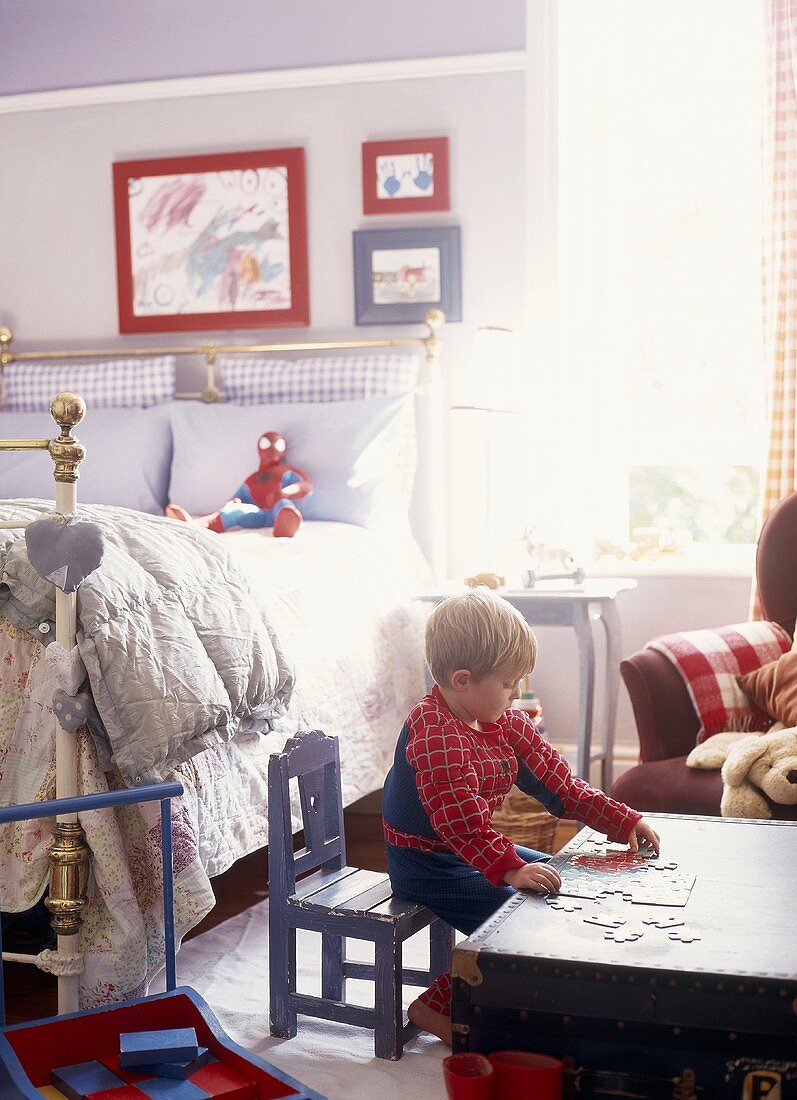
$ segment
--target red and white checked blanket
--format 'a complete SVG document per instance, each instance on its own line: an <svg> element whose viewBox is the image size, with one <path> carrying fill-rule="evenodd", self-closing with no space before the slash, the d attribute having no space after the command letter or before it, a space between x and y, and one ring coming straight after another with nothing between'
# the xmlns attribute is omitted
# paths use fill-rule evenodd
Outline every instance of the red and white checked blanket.
<svg viewBox="0 0 797 1100"><path fill-rule="evenodd" d="M791 647L791 640L785 630L775 622L747 622L714 630L701 630L667 635L650 642L647 647L662 653L674 664L683 679L701 723L697 738L698 744L719 731L767 730L773 720L746 696L737 683L736 678L777 659Z"/></svg>

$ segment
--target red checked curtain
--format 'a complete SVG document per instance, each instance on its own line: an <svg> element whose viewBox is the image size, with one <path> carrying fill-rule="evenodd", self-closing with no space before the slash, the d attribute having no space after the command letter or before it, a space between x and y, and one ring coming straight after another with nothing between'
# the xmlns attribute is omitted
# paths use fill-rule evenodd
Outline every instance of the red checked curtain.
<svg viewBox="0 0 797 1100"><path fill-rule="evenodd" d="M797 432L797 0L766 0L766 92L763 137L764 203L763 277L763 318L764 350L768 379L767 404L768 446L762 493L762 522L779 502L797 489L797 467L795 463Z"/></svg>
<svg viewBox="0 0 797 1100"><path fill-rule="evenodd" d="M761 524L780 501L797 489L797 297L797 0L765 0L765 95L762 144L764 216L762 286L764 356L767 373L767 451L761 490L760 520ZM761 614L754 583L750 613L757 619Z"/></svg>

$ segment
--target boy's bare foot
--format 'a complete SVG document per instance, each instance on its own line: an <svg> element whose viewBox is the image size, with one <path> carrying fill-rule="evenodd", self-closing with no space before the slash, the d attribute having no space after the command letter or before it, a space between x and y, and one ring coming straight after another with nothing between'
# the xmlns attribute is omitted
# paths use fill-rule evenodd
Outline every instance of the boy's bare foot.
<svg viewBox="0 0 797 1100"><path fill-rule="evenodd" d="M167 517L184 522L191 523L193 518L190 515L185 509L178 505L171 504L167 504L164 509L164 513Z"/></svg>
<svg viewBox="0 0 797 1100"><path fill-rule="evenodd" d="M408 1015L410 1022L417 1026L422 1030L431 1033L439 1038L450 1047L452 1046L452 1031L450 1017L437 1012L417 998L408 1008Z"/></svg>

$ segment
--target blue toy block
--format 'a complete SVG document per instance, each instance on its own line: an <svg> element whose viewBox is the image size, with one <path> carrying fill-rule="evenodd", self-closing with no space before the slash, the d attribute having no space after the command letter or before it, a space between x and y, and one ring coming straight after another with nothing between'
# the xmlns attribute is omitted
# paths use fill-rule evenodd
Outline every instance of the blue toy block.
<svg viewBox="0 0 797 1100"><path fill-rule="evenodd" d="M150 1100L209 1100L210 1094L201 1088L189 1081L160 1078L154 1078L139 1083L135 1086Z"/></svg>
<svg viewBox="0 0 797 1100"><path fill-rule="evenodd" d="M181 1062L196 1058L200 1053L195 1028L175 1028L171 1029L124 1033L120 1034L120 1065L127 1067L156 1064L166 1062Z"/></svg>
<svg viewBox="0 0 797 1100"><path fill-rule="evenodd" d="M108 1090L122 1086L124 1082L98 1061L91 1061L53 1069L51 1075L52 1083L70 1100L84 1100L90 1094Z"/></svg>
<svg viewBox="0 0 797 1100"><path fill-rule="evenodd" d="M157 1063L137 1066L137 1072L163 1078L179 1079L184 1080L190 1078L193 1073L211 1061L215 1061L208 1048L200 1047L198 1057L186 1061Z"/></svg>

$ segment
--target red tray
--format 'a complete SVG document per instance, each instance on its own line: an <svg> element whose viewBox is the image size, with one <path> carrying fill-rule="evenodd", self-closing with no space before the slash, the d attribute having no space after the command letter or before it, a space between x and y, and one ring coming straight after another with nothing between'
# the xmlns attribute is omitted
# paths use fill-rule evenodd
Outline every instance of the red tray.
<svg viewBox="0 0 797 1100"><path fill-rule="evenodd" d="M200 1045L208 1047L216 1058L256 1084L258 1100L326 1100L322 1096L231 1041L205 1001L191 987L181 987L173 991L143 999L13 1026L0 1030L0 1096L5 1100L41 1100L40 1088L50 1084L52 1068L118 1055L120 1032L186 1027L195 1027Z"/></svg>

